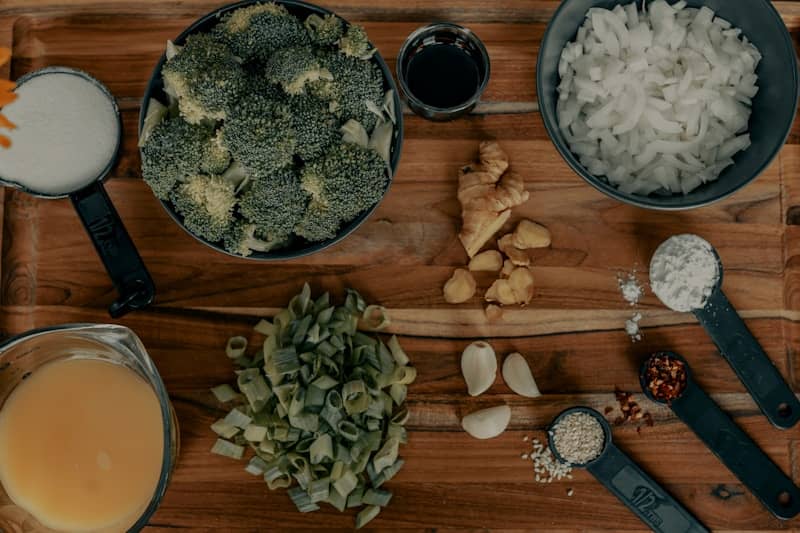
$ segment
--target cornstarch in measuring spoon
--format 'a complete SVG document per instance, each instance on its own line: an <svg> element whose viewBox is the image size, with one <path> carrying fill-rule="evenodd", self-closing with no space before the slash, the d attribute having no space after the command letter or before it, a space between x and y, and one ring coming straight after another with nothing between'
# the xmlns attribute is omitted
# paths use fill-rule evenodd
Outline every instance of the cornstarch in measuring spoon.
<svg viewBox="0 0 800 533"><path fill-rule="evenodd" d="M3 114L18 126L8 134L12 143L9 149L0 151L0 177L6 181L14 182L34 192L50 195L65 195L83 188L99 178L114 156L119 136L119 122L113 102L103 90L90 80L74 74L62 72L52 72L38 75L21 84L15 91L19 98L3 108Z"/></svg>
<svg viewBox="0 0 800 533"><path fill-rule="evenodd" d="M708 242L696 235L686 234L674 236L662 243L653 256L650 267L650 283L653 291L666 306L676 311L687 312L703 308L711 295L720 277L718 261L713 249Z"/></svg>

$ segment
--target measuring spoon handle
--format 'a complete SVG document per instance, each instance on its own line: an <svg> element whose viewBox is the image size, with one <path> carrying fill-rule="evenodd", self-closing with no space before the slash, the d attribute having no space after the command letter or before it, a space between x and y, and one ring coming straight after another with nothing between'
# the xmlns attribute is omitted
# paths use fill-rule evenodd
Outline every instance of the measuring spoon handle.
<svg viewBox="0 0 800 533"><path fill-rule="evenodd" d="M683 395L672 403L671 407L678 417L686 423L729 470L777 517L785 520L793 517L800 513L800 491L793 482L757 445L711 398L703 389L690 381Z"/></svg>
<svg viewBox="0 0 800 533"><path fill-rule="evenodd" d="M787 429L793 427L800 419L800 403L792 390L731 304L721 289L717 289L712 295L704 308L694 312L698 319L764 414L776 428Z"/></svg>
<svg viewBox="0 0 800 533"><path fill-rule="evenodd" d="M101 182L96 182L72 194L70 198L110 277L119 294L118 298L109 308L110 315L115 318L119 317L131 311L145 307L153 301L155 292L154 283L135 246Z"/></svg>
<svg viewBox="0 0 800 533"><path fill-rule="evenodd" d="M588 466L587 470L645 523L654 531L661 533L694 533L709 531L678 502L663 489L623 452L611 442L607 450L599 459Z"/></svg>

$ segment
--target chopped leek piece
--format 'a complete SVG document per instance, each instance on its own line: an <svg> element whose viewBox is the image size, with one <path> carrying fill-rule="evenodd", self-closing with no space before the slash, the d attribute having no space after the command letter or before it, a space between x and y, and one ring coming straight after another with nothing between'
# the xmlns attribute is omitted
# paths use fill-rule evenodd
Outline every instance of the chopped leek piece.
<svg viewBox="0 0 800 533"><path fill-rule="evenodd" d="M248 342L246 338L241 336L234 336L229 339L227 343L226 350L226 355L231 359L237 359L241 357L245 354L247 347Z"/></svg>
<svg viewBox="0 0 800 533"><path fill-rule="evenodd" d="M254 328L255 331L263 335L267 336L274 335L277 330L274 324L266 319L263 319L258 322Z"/></svg>
<svg viewBox="0 0 800 533"><path fill-rule="evenodd" d="M331 436L328 434L322 434L315 439L311 445L309 451L311 464L317 464L321 463L326 459L333 459L334 455L333 450L333 442Z"/></svg>
<svg viewBox="0 0 800 533"><path fill-rule="evenodd" d="M268 466L267 462L258 456L253 456L250 460L244 470L252 475L256 476L260 476L264 474Z"/></svg>
<svg viewBox="0 0 800 533"><path fill-rule="evenodd" d="M277 349L272 355L276 371L280 374L288 374L299 370L300 366L300 362L294 345L289 347Z"/></svg>
<svg viewBox="0 0 800 533"><path fill-rule="evenodd" d="M376 517L377 517L381 510L381 507L375 505L371 505L366 507L356 515L355 527L358 529L362 528Z"/></svg>
<svg viewBox="0 0 800 533"><path fill-rule="evenodd" d="M344 472L344 463L341 461L336 461L330 471L330 476L332 481L334 482L341 478Z"/></svg>
<svg viewBox="0 0 800 533"><path fill-rule="evenodd" d="M304 513L318 510L319 506L314 503L308 493L300 487L292 487L287 492L292 501L296 506L299 512Z"/></svg>
<svg viewBox="0 0 800 533"><path fill-rule="evenodd" d="M362 485L358 485L351 492L348 496L347 503L347 508L359 507L363 505L362 499L366 488Z"/></svg>
<svg viewBox="0 0 800 533"><path fill-rule="evenodd" d="M238 460L242 458L244 453L245 448L223 439L217 439L214 444L211 450L211 453Z"/></svg>
<svg viewBox="0 0 800 533"><path fill-rule="evenodd" d="M260 411L272 396L272 392L258 368L253 368L242 371L237 378L237 384L239 388L245 396L253 411Z"/></svg>
<svg viewBox="0 0 800 533"><path fill-rule="evenodd" d="M395 462L397 458L399 450L399 440L390 437L384 444L382 448L376 453L373 462L376 473L381 473L383 469L389 466Z"/></svg>
<svg viewBox="0 0 800 533"><path fill-rule="evenodd" d="M400 345L396 335L393 335L389 340L387 344L398 366L405 366L409 364L409 359L407 355Z"/></svg>
<svg viewBox="0 0 800 533"><path fill-rule="evenodd" d="M358 484L358 479L354 473L347 468L338 479L332 484L335 490L344 496L349 496L351 492L355 489Z"/></svg>
<svg viewBox="0 0 800 533"><path fill-rule="evenodd" d="M390 395L392 399L397 406L402 405L406 398L407 392L407 386L400 383L395 383L390 386Z"/></svg>
<svg viewBox="0 0 800 533"><path fill-rule="evenodd" d="M376 505L384 508L388 504L392 497L392 493L386 490L374 489L369 489L365 491L362 501L364 504L371 505Z"/></svg>
<svg viewBox="0 0 800 533"><path fill-rule="evenodd" d="M328 498L330 491L330 477L326 477L321 479L315 480L310 482L308 488L308 492L312 502L316 503L319 502L324 501Z"/></svg>
<svg viewBox="0 0 800 533"><path fill-rule="evenodd" d="M270 480L264 479L267 485L270 490L274 490L280 488L287 488L291 486L291 478L288 474L284 474Z"/></svg>
<svg viewBox="0 0 800 533"><path fill-rule="evenodd" d="M351 422L346 420L342 420L337 424L337 428L340 435L347 440L355 442L358 439L360 432L358 428L355 424Z"/></svg>
<svg viewBox="0 0 800 533"><path fill-rule="evenodd" d="M222 384L212 388L211 391L219 403L226 403L233 400L237 399L239 396L229 384Z"/></svg>
<svg viewBox="0 0 800 533"><path fill-rule="evenodd" d="M325 390L319 388L312 384L308 388L306 392L305 403L306 409L316 411L314 412L319 412L325 403L326 399L326 394Z"/></svg>
<svg viewBox="0 0 800 533"><path fill-rule="evenodd" d="M228 439L232 438L240 432L241 430L235 426L227 422L223 419L219 419L211 425L211 429L219 436Z"/></svg>
<svg viewBox="0 0 800 533"><path fill-rule="evenodd" d="M389 326L391 322L388 311L385 307L378 305L368 305L362 314L359 325L366 330L379 331Z"/></svg>
<svg viewBox="0 0 800 533"><path fill-rule="evenodd" d="M356 380L345 383L342 390L342 397L344 401L344 406L347 413L351 415L365 412L369 408L370 402L370 398L367 392L365 383L361 380Z"/></svg>
<svg viewBox="0 0 800 533"><path fill-rule="evenodd" d="M346 507L347 500L346 496L342 495L336 490L330 490L328 497L325 501L341 512L345 511Z"/></svg>
<svg viewBox="0 0 800 533"><path fill-rule="evenodd" d="M253 419L245 414L237 408L233 408L226 416L223 420L227 423L239 428L243 429L251 423Z"/></svg>
<svg viewBox="0 0 800 533"><path fill-rule="evenodd" d="M267 427L257 425L253 424L249 424L244 431L244 437L247 441L259 443L266 438L267 434Z"/></svg>
<svg viewBox="0 0 800 533"><path fill-rule="evenodd" d="M316 378L312 383L313 386L323 391L327 391L338 385L338 381L327 374L323 374Z"/></svg>

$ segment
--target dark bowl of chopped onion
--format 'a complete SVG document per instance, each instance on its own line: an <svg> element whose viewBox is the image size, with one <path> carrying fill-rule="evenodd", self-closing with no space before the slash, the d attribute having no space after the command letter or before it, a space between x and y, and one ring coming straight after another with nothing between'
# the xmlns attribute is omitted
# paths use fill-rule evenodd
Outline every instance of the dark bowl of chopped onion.
<svg viewBox="0 0 800 533"><path fill-rule="evenodd" d="M195 233L187 228L181 215L169 200L158 199L162 206L172 219L189 234L203 244L221 253L236 257L259 261L287 260L308 256L322 251L340 242L357 230L376 210L389 190L399 163L404 138L402 108L397 87L388 65L374 45L370 42L370 50L375 50L368 59L376 65L383 75L383 88L391 98L395 112L386 169L388 176L387 184L378 201L350 220L343 223L334 237L323 240L310 241L293 235L287 244L265 251L254 250L248 255L240 255L227 250L221 241L212 241ZM242 0L216 9L198 19L170 42L177 46L183 46L190 35L211 32L224 16L239 9L258 4L264 4L264 0ZM155 101L163 104L169 100L162 76L162 69L167 61L167 51L161 55L155 66L142 100L139 119L139 129L140 137L145 126L150 102ZM335 15L334 11L300 0L271 0L271 2L285 8L292 15L302 20L311 15L323 17L327 15ZM346 29L351 25L347 20L337 15Z"/></svg>
<svg viewBox="0 0 800 533"><path fill-rule="evenodd" d="M789 136L798 105L798 67L792 39L778 12L768 0L688 0L684 1L564 0L553 16L541 44L537 67L537 85L540 111L546 129L561 156L573 170L596 189L620 201L646 209L681 210L705 206L728 197L757 178L776 157Z"/></svg>

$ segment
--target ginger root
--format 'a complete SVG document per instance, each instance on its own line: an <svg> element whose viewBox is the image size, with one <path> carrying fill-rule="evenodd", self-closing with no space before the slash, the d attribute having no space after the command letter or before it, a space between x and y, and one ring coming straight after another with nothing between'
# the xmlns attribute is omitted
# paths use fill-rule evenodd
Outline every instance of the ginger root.
<svg viewBox="0 0 800 533"><path fill-rule="evenodd" d="M498 241L498 247L509 259L515 266L528 266L531 262L527 252L516 247L513 243L514 239L513 234L507 234Z"/></svg>
<svg viewBox="0 0 800 533"><path fill-rule="evenodd" d="M485 313L486 317L489 322L497 322L502 320L503 316L503 310L499 305L489 304L485 309Z"/></svg>
<svg viewBox="0 0 800 533"><path fill-rule="evenodd" d="M523 250L538 248L545 248L551 245L551 235L548 229L541 225L526 219L522 219L518 224L513 234L512 243L514 247Z"/></svg>
<svg viewBox="0 0 800 533"><path fill-rule="evenodd" d="M476 291L477 284L472 274L468 271L464 269L456 269L451 277L446 283L443 289L444 298L447 303L453 304L457 304L465 302L472 298Z"/></svg>
<svg viewBox="0 0 800 533"><path fill-rule="evenodd" d="M458 198L462 208L462 227L459 237L469 256L474 257L480 250L509 219L512 208L522 204L529 199L529 194L524 188L524 181L512 172L507 173L509 162L508 156L495 141L485 141L480 144L480 163L476 165L469 165L461 169L459 176Z"/></svg>
<svg viewBox="0 0 800 533"><path fill-rule="evenodd" d="M479 271L486 271L497 272L502 268L503 262L503 258L500 252L496 250L488 250L478 254L471 259L468 266L469 270L474 272Z"/></svg>
<svg viewBox="0 0 800 533"><path fill-rule="evenodd" d="M486 302L497 302L503 305L513 305L517 303L517 299L509 280L503 279L499 279L494 282L487 291L485 295Z"/></svg>
<svg viewBox="0 0 800 533"><path fill-rule="evenodd" d="M534 279L531 270L527 267L516 267L511 273L507 279L499 279L495 281L486 293L485 298L487 302L496 302L502 305L527 305L532 300L534 293Z"/></svg>

